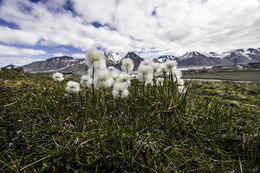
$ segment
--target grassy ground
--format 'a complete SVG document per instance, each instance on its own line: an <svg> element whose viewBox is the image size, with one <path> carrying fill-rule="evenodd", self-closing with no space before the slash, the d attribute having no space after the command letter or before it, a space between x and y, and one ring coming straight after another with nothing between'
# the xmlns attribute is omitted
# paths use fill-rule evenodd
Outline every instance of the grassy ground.
<svg viewBox="0 0 260 173"><path fill-rule="evenodd" d="M259 70L257 71L225 71L213 72L205 73L189 74L185 74L184 77L186 79L212 79L227 80L244 81L253 81L260 82L260 72Z"/></svg>
<svg viewBox="0 0 260 173"><path fill-rule="evenodd" d="M0 172L90 172L223 172L227 171L244 172L260 172L260 102L259 98L260 92L260 85L256 83L250 83L194 81L186 84L189 88L186 94L179 94L174 83L167 81L164 86L145 87L140 83L133 81L130 90L130 96L126 99L116 100L112 98L111 90L103 90L99 91L83 90L78 94L67 94L64 89L69 78L59 83L52 80L50 76L21 73L0 73ZM77 76L72 78L79 80Z"/></svg>

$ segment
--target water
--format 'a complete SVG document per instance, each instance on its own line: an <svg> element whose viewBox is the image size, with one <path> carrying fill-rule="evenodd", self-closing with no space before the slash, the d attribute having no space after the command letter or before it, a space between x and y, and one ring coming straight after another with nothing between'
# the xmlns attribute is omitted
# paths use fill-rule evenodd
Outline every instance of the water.
<svg viewBox="0 0 260 173"><path fill-rule="evenodd" d="M241 81L231 80L227 80L213 79L182 79L185 81L192 81L190 80L195 81L207 81L214 82L229 81L241 83L253 83L256 81Z"/></svg>
<svg viewBox="0 0 260 173"><path fill-rule="evenodd" d="M187 70L191 69L198 70L206 68L204 69L210 69L214 66L190 66L184 67L186 66L178 67L177 65L177 69L178 69L182 70L180 71Z"/></svg>

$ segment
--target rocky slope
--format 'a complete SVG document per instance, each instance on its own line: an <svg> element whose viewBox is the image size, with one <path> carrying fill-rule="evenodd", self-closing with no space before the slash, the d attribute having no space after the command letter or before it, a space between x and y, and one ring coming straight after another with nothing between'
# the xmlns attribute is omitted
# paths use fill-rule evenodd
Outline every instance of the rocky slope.
<svg viewBox="0 0 260 173"><path fill-rule="evenodd" d="M158 57L153 59L155 63L156 62L160 63L164 62L168 60L175 60L178 62L178 66L206 66L227 65L231 65L235 63L239 64L243 63L254 62L260 62L260 49L248 48L250 49L237 49L229 51L224 52L220 54L214 53L216 52L205 53L194 51L185 53L184 55L178 57L171 55L166 55ZM65 56L58 57L50 58L44 61L39 61L31 63L27 65L23 66L25 72L29 72L38 73L36 72L47 73L56 71L65 72L71 72L77 74L85 74L88 68L85 59L74 59L73 57ZM123 59L128 58L132 59L134 63L134 69L136 70L143 58L133 52L128 52L126 55L117 53L105 53L105 55L107 66L114 66L119 69L120 69Z"/></svg>
<svg viewBox="0 0 260 173"><path fill-rule="evenodd" d="M60 56L62 57L58 57L50 58L44 61L39 61L33 62L27 65L22 66L25 72L38 73L48 73L57 71L64 72L70 72L80 74L85 73L85 72L87 69L86 63L85 59L74 59L73 57L65 56Z"/></svg>

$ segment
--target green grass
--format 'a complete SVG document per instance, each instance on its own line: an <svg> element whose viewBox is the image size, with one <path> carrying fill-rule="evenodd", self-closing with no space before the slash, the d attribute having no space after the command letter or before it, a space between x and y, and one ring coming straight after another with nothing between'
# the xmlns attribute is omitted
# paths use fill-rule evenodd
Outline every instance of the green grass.
<svg viewBox="0 0 260 173"><path fill-rule="evenodd" d="M78 94L70 94L65 92L66 81L73 79L78 81L80 77L70 77L60 83L53 81L50 76L21 73L0 73L0 172L7 172L100 172L223 172L230 170L248 172L260 171L260 140L259 133L260 121L259 106L260 84L253 84L229 82L194 82L186 83L188 90L186 94L178 94L175 83L167 80L164 86L144 87L134 79L130 88L130 96L126 99L116 100L112 98L111 89L98 91L93 94L91 90L83 90Z"/></svg>

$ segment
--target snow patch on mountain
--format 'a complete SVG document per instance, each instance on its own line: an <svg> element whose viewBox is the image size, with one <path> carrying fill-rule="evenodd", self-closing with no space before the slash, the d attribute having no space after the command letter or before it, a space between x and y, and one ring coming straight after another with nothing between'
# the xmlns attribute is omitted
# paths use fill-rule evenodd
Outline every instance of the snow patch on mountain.
<svg viewBox="0 0 260 173"><path fill-rule="evenodd" d="M113 52L109 53L105 53L105 57L107 58L112 62L116 64L118 64L121 60L121 59L125 57L126 53L118 53Z"/></svg>
<svg viewBox="0 0 260 173"><path fill-rule="evenodd" d="M153 60L156 62L162 63L167 61L168 60L177 60L177 57L176 57L172 55L163 55L165 56L161 56L156 59Z"/></svg>

